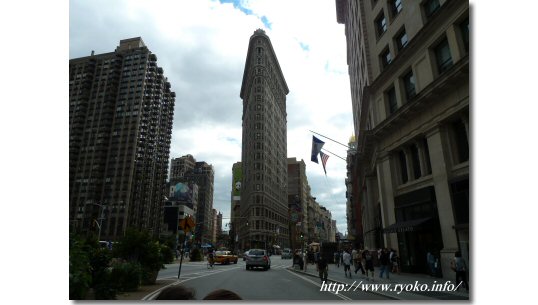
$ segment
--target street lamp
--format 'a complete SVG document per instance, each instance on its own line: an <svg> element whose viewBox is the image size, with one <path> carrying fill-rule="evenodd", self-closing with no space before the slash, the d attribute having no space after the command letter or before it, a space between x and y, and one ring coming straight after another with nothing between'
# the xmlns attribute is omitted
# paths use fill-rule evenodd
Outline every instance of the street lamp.
<svg viewBox="0 0 538 305"><path fill-rule="evenodd" d="M96 224L98 227L98 241L100 241L100 237L101 233L102 222L104 219L104 209L107 207L103 205L96 203L85 203L85 205L92 204L100 207L99 212L100 216L99 221L98 223L95 219Z"/></svg>

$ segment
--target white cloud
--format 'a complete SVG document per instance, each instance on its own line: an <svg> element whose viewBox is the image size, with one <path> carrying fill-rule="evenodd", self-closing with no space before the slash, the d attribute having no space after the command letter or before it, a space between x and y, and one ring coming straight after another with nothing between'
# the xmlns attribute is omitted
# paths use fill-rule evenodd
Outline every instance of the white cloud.
<svg viewBox="0 0 538 305"><path fill-rule="evenodd" d="M241 160L241 128L242 102L239 96L249 38L257 28L263 28L271 40L290 92L287 98L288 144L288 156L304 159L313 196L318 198L318 202L330 210L341 232L345 232L347 225L345 214L345 162L332 155L328 160L326 180L321 165L310 162L311 129L346 144L352 132L351 100L347 72L344 26L336 22L336 9L333 1L279 1L269 0L241 1L241 6L251 11L249 15L229 3L223 5L217 1L182 1L164 0L142 1L81 1L71 0L70 5L70 58L88 56L93 49L97 54L113 51L121 39L140 36L151 51L157 55L158 61L176 93L176 101L171 159L191 153L198 161L204 161L215 166L215 188L214 207L226 217L230 215L231 170L233 163ZM347 152L344 147L327 140L325 146L328 150L345 158ZM270 22L270 29L263 26L262 15Z"/></svg>

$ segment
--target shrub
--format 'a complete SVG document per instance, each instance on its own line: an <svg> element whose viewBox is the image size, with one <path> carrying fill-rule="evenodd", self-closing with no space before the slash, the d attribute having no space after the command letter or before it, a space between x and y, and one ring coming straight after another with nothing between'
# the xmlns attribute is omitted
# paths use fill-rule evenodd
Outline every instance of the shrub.
<svg viewBox="0 0 538 305"><path fill-rule="evenodd" d="M161 244L160 247L160 251L162 258L163 263L172 263L174 260L175 256L174 252L169 246L165 244Z"/></svg>
<svg viewBox="0 0 538 305"><path fill-rule="evenodd" d="M128 229L125 234L125 235L119 243L115 245L114 252L116 256L132 262L139 262L142 270L142 284L154 284L158 273L163 265L163 260L160 249L161 249L160 245L158 241L153 241L151 237L147 231L140 231L133 229Z"/></svg>
<svg viewBox="0 0 538 305"><path fill-rule="evenodd" d="M81 300L85 299L91 283L91 267L88 253L83 248L83 243L72 236L70 238L69 261L69 296L70 300Z"/></svg>
<svg viewBox="0 0 538 305"><path fill-rule="evenodd" d="M141 275L142 273L140 264L137 262L119 262L113 264L111 270L110 278L111 284L115 286L116 290L120 292L135 291L139 288L141 281Z"/></svg>

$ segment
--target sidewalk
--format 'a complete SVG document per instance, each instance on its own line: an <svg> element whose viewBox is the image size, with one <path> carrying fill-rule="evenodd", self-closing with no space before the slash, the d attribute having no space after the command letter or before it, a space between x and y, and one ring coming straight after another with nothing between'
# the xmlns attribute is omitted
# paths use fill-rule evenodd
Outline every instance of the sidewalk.
<svg viewBox="0 0 538 305"><path fill-rule="evenodd" d="M362 284L395 284L413 285L418 281L418 285L427 284L430 289L433 284L443 284L448 281L455 285L455 274L451 274L452 277L442 278L437 278L422 274L401 273L399 274L389 273L389 279L386 279L386 275L380 280L379 275L380 269L375 266L374 279L362 275L360 269L356 274L354 273L355 267L351 265L352 277L350 278L345 276L343 264L338 267L334 264L329 264L328 281L351 285L355 282L354 287L356 287L362 280ZM398 300L430 300L434 299L441 300L469 300L469 294L462 285L458 291L403 291L399 294L394 291L369 291L369 292ZM302 270L296 270L292 267L287 268L298 273L316 277L319 281L319 277L315 264L307 264L306 272Z"/></svg>

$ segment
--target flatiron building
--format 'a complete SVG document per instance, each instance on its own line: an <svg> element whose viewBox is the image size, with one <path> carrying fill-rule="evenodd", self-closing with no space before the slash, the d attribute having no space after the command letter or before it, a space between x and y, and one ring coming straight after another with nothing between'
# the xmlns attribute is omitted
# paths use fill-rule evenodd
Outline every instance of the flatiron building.
<svg viewBox="0 0 538 305"><path fill-rule="evenodd" d="M239 214L235 216L239 223L239 242L242 249L255 248L271 249L272 246L289 246L289 226L287 186L287 143L286 96L289 91L270 39L263 30L258 28L250 38L240 94L243 104L242 129L242 173L241 194Z"/></svg>

